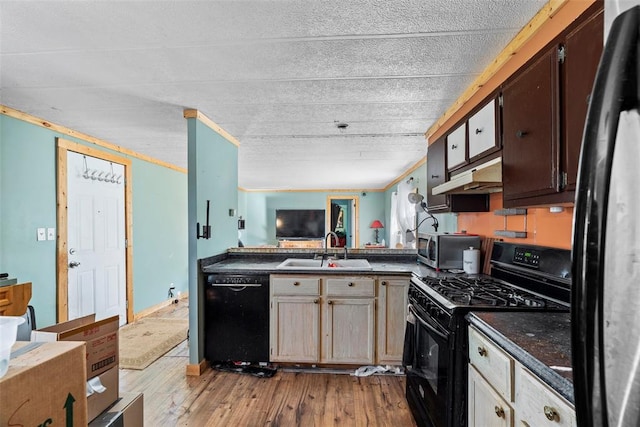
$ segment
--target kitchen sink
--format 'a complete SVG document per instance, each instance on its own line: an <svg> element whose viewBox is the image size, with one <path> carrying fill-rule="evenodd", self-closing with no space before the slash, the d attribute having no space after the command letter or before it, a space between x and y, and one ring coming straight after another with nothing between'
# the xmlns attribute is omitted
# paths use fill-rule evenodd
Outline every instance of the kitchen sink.
<svg viewBox="0 0 640 427"><path fill-rule="evenodd" d="M345 270L373 270L367 259L325 259L323 263L320 259L310 259L288 258L277 266L276 269L293 270L326 270L330 269Z"/></svg>

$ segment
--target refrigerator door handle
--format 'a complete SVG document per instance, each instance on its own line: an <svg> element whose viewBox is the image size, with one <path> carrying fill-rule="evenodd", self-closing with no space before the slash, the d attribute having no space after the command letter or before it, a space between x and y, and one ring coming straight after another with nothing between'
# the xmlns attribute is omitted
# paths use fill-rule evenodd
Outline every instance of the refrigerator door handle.
<svg viewBox="0 0 640 427"><path fill-rule="evenodd" d="M595 80L586 121L581 151L574 212L572 264L572 352L575 407L578 425L586 427L608 427L607 394L605 379L605 366L603 312L605 257L606 226L612 163L620 112L638 108L638 37L640 21L640 7L635 7L615 18L613 23L602 56Z"/></svg>

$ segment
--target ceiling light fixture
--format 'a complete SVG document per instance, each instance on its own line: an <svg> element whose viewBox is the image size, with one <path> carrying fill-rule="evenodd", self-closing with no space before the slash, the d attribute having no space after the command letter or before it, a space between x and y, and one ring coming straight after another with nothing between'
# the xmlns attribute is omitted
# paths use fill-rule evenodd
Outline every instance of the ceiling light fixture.
<svg viewBox="0 0 640 427"><path fill-rule="evenodd" d="M341 122L336 122L336 126L340 132L344 133L349 125L347 123Z"/></svg>

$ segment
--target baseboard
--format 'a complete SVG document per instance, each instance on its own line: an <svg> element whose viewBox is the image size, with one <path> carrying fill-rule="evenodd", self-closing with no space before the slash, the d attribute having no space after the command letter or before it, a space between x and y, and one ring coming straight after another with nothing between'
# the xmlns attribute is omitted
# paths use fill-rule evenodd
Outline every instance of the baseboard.
<svg viewBox="0 0 640 427"><path fill-rule="evenodd" d="M199 364L188 364L186 367L186 375L189 376L200 376L208 367L206 360L202 360Z"/></svg>
<svg viewBox="0 0 640 427"><path fill-rule="evenodd" d="M134 321L141 319L150 315L161 309L171 305L176 298L171 298L173 299L168 299L160 303L143 310L139 312L134 315ZM188 292L182 292L179 298L180 300L188 298Z"/></svg>

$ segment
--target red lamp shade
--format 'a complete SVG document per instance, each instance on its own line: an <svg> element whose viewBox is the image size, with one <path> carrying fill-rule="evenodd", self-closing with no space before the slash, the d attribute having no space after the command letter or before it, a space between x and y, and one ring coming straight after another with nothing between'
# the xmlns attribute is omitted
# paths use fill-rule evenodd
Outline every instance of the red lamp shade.
<svg viewBox="0 0 640 427"><path fill-rule="evenodd" d="M384 228L384 227L380 220L375 220L371 223L370 228L377 229Z"/></svg>

